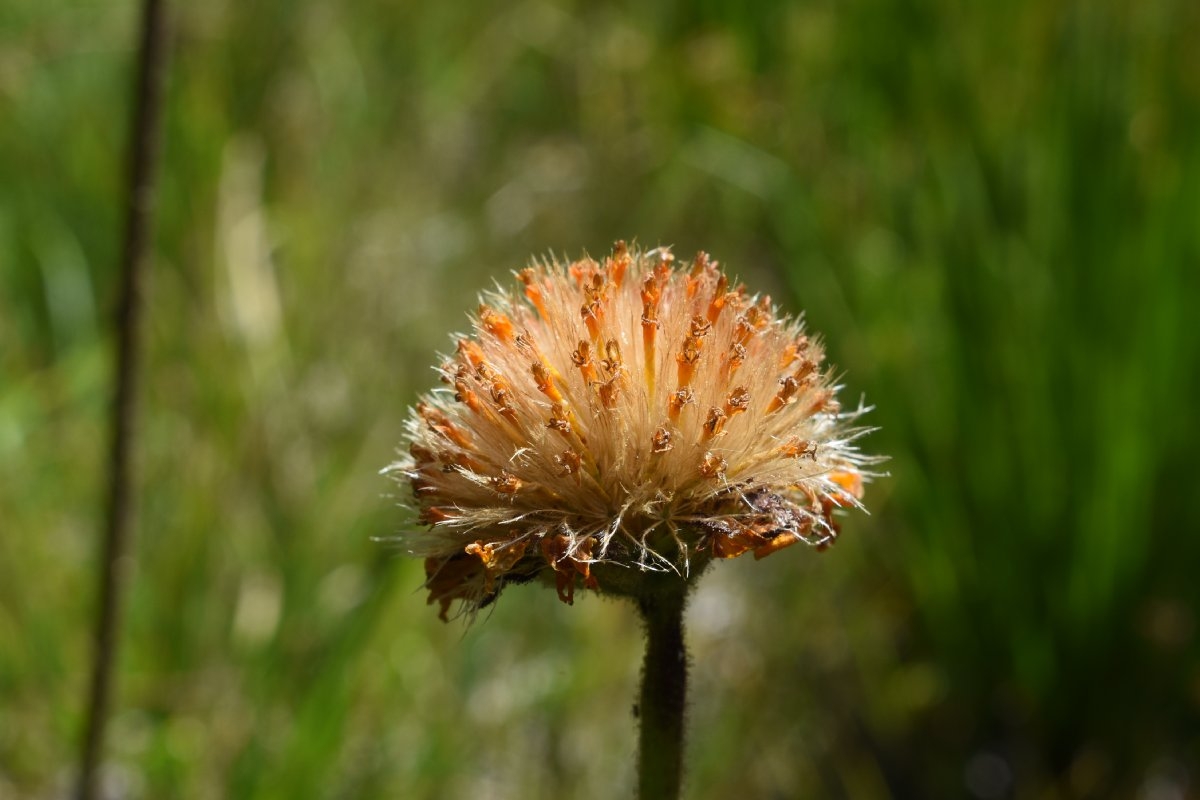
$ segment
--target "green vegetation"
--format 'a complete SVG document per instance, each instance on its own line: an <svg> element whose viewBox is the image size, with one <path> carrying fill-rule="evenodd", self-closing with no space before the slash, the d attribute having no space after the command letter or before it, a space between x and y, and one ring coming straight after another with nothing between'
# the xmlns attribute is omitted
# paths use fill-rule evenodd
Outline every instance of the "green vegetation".
<svg viewBox="0 0 1200 800"><path fill-rule="evenodd" d="M1200 5L1186 2L953 3L946 0L665 5L265 2L177 4L156 258L150 288L141 428L139 530L110 748L113 786L129 797L619 797L633 787L633 700L642 641L633 609L584 596L570 609L536 588L514 589L476 626L443 625L423 602L421 566L369 541L407 525L377 470L390 461L407 405L435 379L428 367L483 288L536 253L603 253L616 237L707 251L824 333L848 388L876 405L869 448L893 457L831 553L791 549L758 563L738 559L706 575L691 611L690 797L1111 797L1200 781L1200 494L1195 490L1200 351ZM51 795L69 785L81 725L101 502L122 165L135 4L64 1L0 6L0 798Z"/></svg>

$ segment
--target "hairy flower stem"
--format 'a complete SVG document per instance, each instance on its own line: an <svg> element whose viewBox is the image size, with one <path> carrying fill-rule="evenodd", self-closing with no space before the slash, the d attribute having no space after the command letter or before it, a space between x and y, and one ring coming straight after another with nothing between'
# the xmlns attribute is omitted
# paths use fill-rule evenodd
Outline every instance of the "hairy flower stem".
<svg viewBox="0 0 1200 800"><path fill-rule="evenodd" d="M637 604L645 624L647 640L638 713L640 725L638 768L638 795L641 800L674 800L680 796L683 768L684 720L688 663L684 638L683 613L689 585L682 580L671 585L661 586L660 591L638 597Z"/></svg>

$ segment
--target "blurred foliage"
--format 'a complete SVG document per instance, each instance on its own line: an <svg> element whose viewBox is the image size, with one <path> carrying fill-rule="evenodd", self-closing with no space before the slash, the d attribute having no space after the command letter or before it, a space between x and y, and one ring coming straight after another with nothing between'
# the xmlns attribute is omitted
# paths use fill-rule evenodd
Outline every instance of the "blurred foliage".
<svg viewBox="0 0 1200 800"><path fill-rule="evenodd" d="M632 784L632 700L641 643L632 611L588 596L569 609L543 590L513 590L475 627L443 626L423 601L420 567L370 542L407 524L376 471L390 460L406 407L434 378L428 367L480 290L536 253L602 253L616 237L706 250L825 333L850 394L877 404L869 448L893 458L833 552L788 551L761 563L723 563L706 578L690 612L693 661L690 797L1187 797L1200 788L1200 642L1197 638L1200 503L1195 488L1200 365L1200 6L1189 1L956 3L945 0L601 6L582 3L213 2L175 5L176 30L140 433L140 527L110 746L114 797L620 797ZM81 721L101 502L120 192L135 4L60 0L0 5L0 798L59 796L69 787Z"/></svg>

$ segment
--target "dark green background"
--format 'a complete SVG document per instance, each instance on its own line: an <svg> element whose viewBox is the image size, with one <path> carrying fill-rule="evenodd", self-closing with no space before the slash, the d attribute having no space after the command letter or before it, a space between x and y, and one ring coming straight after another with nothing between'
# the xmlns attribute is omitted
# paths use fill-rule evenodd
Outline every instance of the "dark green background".
<svg viewBox="0 0 1200 800"><path fill-rule="evenodd" d="M617 237L706 251L825 334L851 403L862 393L876 408L866 449L892 457L836 548L719 564L705 579L692 610L691 798L1185 797L1200 790L1198 403L1200 399L1200 6L1193 2L977 2L638 3L212 2L176 6L156 259L148 295L137 552L111 738L112 787L129 797L617 797L632 787L633 697L641 639L632 610L587 596L568 609L544 589L513 589L477 626L443 625L423 602L421 567L370 542L405 524L378 469L390 461L406 412L480 290L537 254L602 254ZM0 5L0 796L51 796L68 786L81 722L98 537L134 5L62 0Z"/></svg>

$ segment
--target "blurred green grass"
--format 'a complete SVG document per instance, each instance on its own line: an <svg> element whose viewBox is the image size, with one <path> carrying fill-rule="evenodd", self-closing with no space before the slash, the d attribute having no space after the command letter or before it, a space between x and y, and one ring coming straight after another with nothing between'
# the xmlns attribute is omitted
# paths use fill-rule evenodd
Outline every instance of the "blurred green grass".
<svg viewBox="0 0 1200 800"><path fill-rule="evenodd" d="M629 609L587 598L568 609L536 589L514 590L476 627L443 626L423 603L420 568L370 542L406 524L376 470L390 460L406 407L434 378L428 367L485 286L536 253L604 252L614 238L705 250L825 333L848 390L877 405L869 447L893 460L832 553L787 552L758 564L733 562L708 575L693 608L692 797L1025 797L1190 796L1200 780L1200 647L1195 636L1200 507L1194 488L1200 348L1194 311L1200 287L1200 9L1190 2L952 3L947 0L595 6L567 1L495 5L221 1L178 7L140 435L140 529L111 744L113 788L130 797L605 797L631 786L632 696L641 642ZM58 796L69 786L82 708L100 500L121 172L135 6L63 1L0 7L0 744L0 797Z"/></svg>

